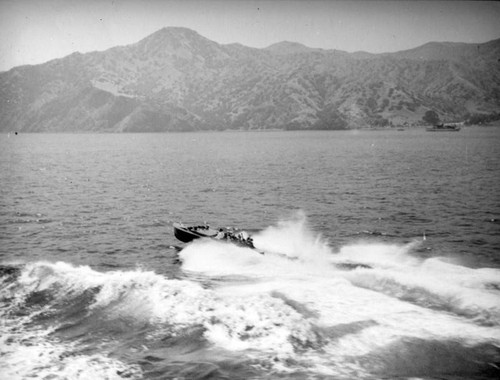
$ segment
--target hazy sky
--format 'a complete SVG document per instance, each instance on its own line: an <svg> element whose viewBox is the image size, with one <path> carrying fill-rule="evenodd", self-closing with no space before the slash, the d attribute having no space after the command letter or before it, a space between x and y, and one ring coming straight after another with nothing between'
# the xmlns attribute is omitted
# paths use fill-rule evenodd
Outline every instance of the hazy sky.
<svg viewBox="0 0 500 380"><path fill-rule="evenodd" d="M134 43L164 26L181 26L193 29L205 37L222 44L236 42L248 46L261 48L285 40L299 42L311 47L345 50L351 52L361 50L376 53L410 49L430 41L483 42L500 38L500 2L458 1L340 1L315 0L295 1L278 0L260 1L232 0L197 1L143 0L0 0L0 72L22 64L34 64L65 56L76 51L85 52L106 49L113 46Z"/></svg>

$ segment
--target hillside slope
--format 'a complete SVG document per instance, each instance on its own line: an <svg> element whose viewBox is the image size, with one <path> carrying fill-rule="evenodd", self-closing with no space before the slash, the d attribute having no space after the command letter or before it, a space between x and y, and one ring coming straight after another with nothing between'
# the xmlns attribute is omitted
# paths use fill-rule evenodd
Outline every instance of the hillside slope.
<svg viewBox="0 0 500 380"><path fill-rule="evenodd" d="M134 44L86 54L77 53L39 65L17 67L0 74L0 131L101 131L112 132L183 131L213 129L337 129L419 122L427 110L434 110L444 119L459 119L467 113L500 112L500 39L482 44L430 43L411 50L387 54L348 53L334 50L313 49L293 42L282 42L263 49L256 49L237 44L219 45L186 28L164 28Z"/></svg>

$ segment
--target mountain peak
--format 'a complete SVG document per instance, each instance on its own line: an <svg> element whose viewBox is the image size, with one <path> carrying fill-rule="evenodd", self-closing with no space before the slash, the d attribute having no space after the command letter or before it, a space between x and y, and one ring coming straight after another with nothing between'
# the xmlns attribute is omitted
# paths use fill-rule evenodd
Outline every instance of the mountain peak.
<svg viewBox="0 0 500 380"><path fill-rule="evenodd" d="M199 34L195 31L187 28L181 27L164 27L141 40L138 44L149 44L168 43L177 40L177 41L184 40L197 40L197 39L209 41L209 40Z"/></svg>
<svg viewBox="0 0 500 380"><path fill-rule="evenodd" d="M182 36L187 37L197 37L204 38L194 30L184 27L164 27L150 35L150 36L159 35Z"/></svg>
<svg viewBox="0 0 500 380"><path fill-rule="evenodd" d="M226 55L219 44L204 37L193 30L182 27L164 27L138 42L136 45L141 51L144 54L163 57L164 53L181 56L190 59L194 57L210 57L213 59L224 59Z"/></svg>
<svg viewBox="0 0 500 380"><path fill-rule="evenodd" d="M264 49L278 54L292 54L299 53L310 52L314 50L317 50L296 42L282 41L271 45Z"/></svg>

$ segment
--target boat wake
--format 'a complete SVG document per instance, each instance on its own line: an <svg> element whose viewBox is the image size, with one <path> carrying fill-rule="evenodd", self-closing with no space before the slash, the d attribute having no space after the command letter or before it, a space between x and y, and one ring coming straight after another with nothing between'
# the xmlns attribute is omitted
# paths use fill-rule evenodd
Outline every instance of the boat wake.
<svg viewBox="0 0 500 380"><path fill-rule="evenodd" d="M323 238L309 230L305 217L299 217L292 220L283 221L254 236L255 246L267 254L261 256L241 248L209 242L197 242L181 252L184 270L218 280L216 290L218 294L242 298L256 296L277 298L301 315L302 322L309 330L308 350L300 350L300 358L296 355L297 347L281 353L298 366L312 366L321 374L331 376L368 376L385 373L389 367L393 376L419 376L429 370L437 375L452 373L470 376L497 371L500 357L500 270L491 268L467 268L444 257L422 258L417 256L423 242L421 238L407 244L367 243L362 241L345 246L335 253ZM279 347L276 342L267 349ZM434 358L428 350L435 352Z"/></svg>
<svg viewBox="0 0 500 380"><path fill-rule="evenodd" d="M287 376L343 379L383 377L455 376L485 378L498 376L500 359L500 270L490 268L468 268L439 257L424 259L417 257L419 241L404 245L377 244L358 242L334 252L325 240L309 229L305 217L279 223L253 236L255 245L266 252L264 256L249 248L212 240L197 240L179 252L184 278L170 278L144 270L98 272L86 266L44 262L0 267L1 286L0 295L2 378L149 378L160 372L167 377L205 378L208 372L215 378L226 376L228 368L240 368L239 378L269 378Z"/></svg>

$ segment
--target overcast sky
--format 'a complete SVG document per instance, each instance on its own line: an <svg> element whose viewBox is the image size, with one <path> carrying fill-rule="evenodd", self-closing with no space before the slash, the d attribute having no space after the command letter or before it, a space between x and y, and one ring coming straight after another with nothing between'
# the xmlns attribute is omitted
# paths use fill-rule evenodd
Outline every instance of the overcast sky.
<svg viewBox="0 0 500 380"><path fill-rule="evenodd" d="M24 64L34 64L65 56L75 51L84 52L106 49L118 45L124 45L136 42L157 30L167 26L181 26L193 29L205 37L222 44L237 42L247 46L261 48L285 40L299 42L308 46L352 52L361 50L374 53L398 51L413 48L431 41L444 41L478 43L500 38L500 2L463 1L342 1L312 0L298 1L274 0L266 1L224 0L205 1L139 0L0 0L0 72Z"/></svg>

